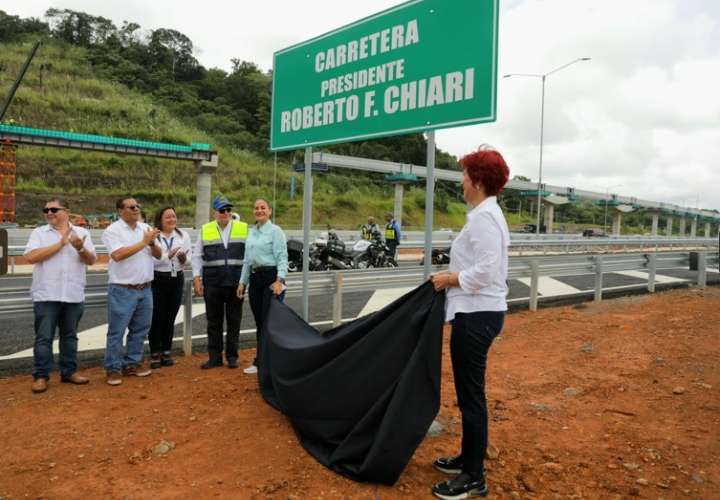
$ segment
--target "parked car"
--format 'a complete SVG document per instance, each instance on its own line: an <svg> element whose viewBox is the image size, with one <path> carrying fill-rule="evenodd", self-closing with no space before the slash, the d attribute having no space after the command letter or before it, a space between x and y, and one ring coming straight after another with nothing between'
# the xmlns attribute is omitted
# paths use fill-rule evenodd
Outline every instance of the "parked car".
<svg viewBox="0 0 720 500"><path fill-rule="evenodd" d="M526 224L521 231L523 233L528 233L532 234L537 232L537 224ZM540 227L540 233L546 233L546 227L543 223Z"/></svg>
<svg viewBox="0 0 720 500"><path fill-rule="evenodd" d="M595 228L591 228L583 230L582 235L584 237L607 237L607 234L602 230Z"/></svg>

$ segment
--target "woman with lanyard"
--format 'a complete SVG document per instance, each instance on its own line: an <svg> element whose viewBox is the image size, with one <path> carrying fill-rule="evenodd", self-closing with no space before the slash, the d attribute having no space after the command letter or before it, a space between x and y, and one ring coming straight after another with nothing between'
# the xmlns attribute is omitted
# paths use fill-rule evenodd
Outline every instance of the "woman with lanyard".
<svg viewBox="0 0 720 500"><path fill-rule="evenodd" d="M462 438L460 455L436 460L433 466L442 472L457 475L453 479L436 484L432 492L441 499L454 499L485 496L488 490L485 480L484 461L488 440L488 417L485 392L485 375L488 352L495 338L502 330L506 309L509 234L508 227L495 195L501 192L509 177L509 169L500 153L482 145L480 149L459 160L464 172L462 186L465 201L472 206L465 225L451 246L449 270L430 276L436 291L446 290L446 321L452 324L450 347L455 387L462 420Z"/></svg>
<svg viewBox="0 0 720 500"><path fill-rule="evenodd" d="M273 224L270 220L272 212L267 201L263 199L257 199L254 205L255 226L251 227L246 242L244 261L239 285L237 291L237 297L243 297L246 288L249 283L250 304L256 324L256 336L257 342L256 357L252 365L244 369L244 373L249 374L257 373L257 367L264 311L266 306L265 302L269 295L265 293L268 288L282 300L284 296L285 284L288 262L287 246L285 234L280 227Z"/></svg>
<svg viewBox="0 0 720 500"><path fill-rule="evenodd" d="M150 368L156 369L162 366L171 366L175 363L170 356L171 352L175 319L182 301L184 279L183 266L189 260L191 252L191 241L188 233L177 228L177 216L173 207L165 207L156 214L154 221L155 227L160 230L158 238L162 248L162 256L158 259L154 259L154 277L152 285L153 303L153 312L151 328L149 334L149 342L151 354Z"/></svg>

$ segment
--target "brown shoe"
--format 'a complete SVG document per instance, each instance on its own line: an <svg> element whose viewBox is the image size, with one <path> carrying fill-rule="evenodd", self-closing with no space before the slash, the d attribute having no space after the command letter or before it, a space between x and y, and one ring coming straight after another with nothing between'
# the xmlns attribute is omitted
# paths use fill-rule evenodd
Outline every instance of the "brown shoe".
<svg viewBox="0 0 720 500"><path fill-rule="evenodd" d="M89 383L89 379L78 375L77 373L73 373L70 377L61 377L61 383L68 383L78 385L83 385Z"/></svg>
<svg viewBox="0 0 720 500"><path fill-rule="evenodd" d="M121 385L123 381L122 376L120 372L107 372L106 380L107 384L114 386Z"/></svg>
<svg viewBox="0 0 720 500"><path fill-rule="evenodd" d="M148 376L152 374L152 370L148 368L145 368L140 365L129 365L124 367L122 371L123 376L131 376L144 377Z"/></svg>
<svg viewBox="0 0 720 500"><path fill-rule="evenodd" d="M47 381L45 378L39 378L35 379L32 385L32 392L35 393L41 393L46 391L48 386Z"/></svg>

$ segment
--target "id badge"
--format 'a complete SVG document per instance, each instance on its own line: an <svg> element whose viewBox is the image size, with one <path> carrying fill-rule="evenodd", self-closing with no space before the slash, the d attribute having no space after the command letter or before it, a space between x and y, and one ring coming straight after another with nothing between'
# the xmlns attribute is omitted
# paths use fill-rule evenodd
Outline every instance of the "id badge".
<svg viewBox="0 0 720 500"><path fill-rule="evenodd" d="M171 276L172 278L176 278L177 276L177 270L173 267L171 270Z"/></svg>

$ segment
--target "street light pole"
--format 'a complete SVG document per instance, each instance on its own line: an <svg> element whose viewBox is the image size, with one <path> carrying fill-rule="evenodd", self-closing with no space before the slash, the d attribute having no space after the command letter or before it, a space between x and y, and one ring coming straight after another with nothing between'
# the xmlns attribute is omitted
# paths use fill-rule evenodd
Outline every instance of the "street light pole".
<svg viewBox="0 0 720 500"><path fill-rule="evenodd" d="M544 133L544 112L545 90L545 84L547 76L557 72L569 66L578 62L591 60L590 56L573 60L546 73L542 74L514 73L504 75L503 78L508 78L514 76L533 77L541 79L542 86L541 103L540 143L539 154L538 198L537 203L537 217L536 234L540 235L541 223L542 193L542 177L543 155Z"/></svg>

